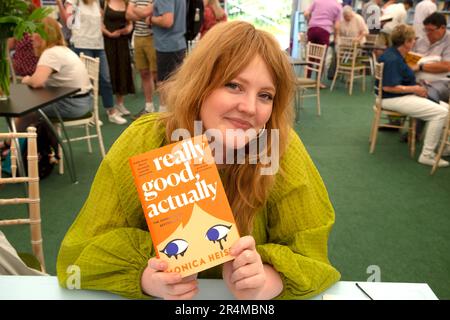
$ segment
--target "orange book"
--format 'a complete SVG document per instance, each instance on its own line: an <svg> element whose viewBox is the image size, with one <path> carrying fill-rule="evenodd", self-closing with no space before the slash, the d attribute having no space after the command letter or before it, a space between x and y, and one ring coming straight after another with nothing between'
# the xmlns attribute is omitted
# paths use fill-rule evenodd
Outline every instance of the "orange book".
<svg viewBox="0 0 450 320"><path fill-rule="evenodd" d="M417 64L419 60L424 56L420 54L415 52L409 51L405 56L405 61L409 66L413 66Z"/></svg>
<svg viewBox="0 0 450 320"><path fill-rule="evenodd" d="M206 137L202 135L159 148L129 159L137 189L156 253L157 257L167 261L169 266L167 272L178 272L184 277L226 262L233 259L229 252L229 248L239 239L239 233Z"/></svg>

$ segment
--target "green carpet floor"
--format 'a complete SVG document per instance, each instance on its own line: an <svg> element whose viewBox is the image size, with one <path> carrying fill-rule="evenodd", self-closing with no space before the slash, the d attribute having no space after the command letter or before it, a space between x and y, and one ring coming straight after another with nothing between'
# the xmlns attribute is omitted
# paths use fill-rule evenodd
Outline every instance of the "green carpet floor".
<svg viewBox="0 0 450 320"><path fill-rule="evenodd" d="M368 153L368 137L372 116L373 97L370 92L362 93L358 85L350 98L341 83L331 94L329 90L322 90L322 117L316 116L315 99L306 99L296 129L323 177L336 212L336 223L331 234L329 244L329 258L342 274L342 280L366 281L376 268L380 270L379 279L385 282L405 282L428 283L439 299L450 299L450 168L439 169L434 176L429 176L430 168L419 164L409 157L407 144L399 142L398 132L381 132L374 155ZM88 154L86 143L73 143L79 184L72 184L68 174L61 176L55 171L51 176L41 182L41 205L45 254L48 271L54 275L57 255L61 241L85 200L101 158L95 142L93 154ZM25 227L0 228L19 251L30 251L29 230ZM126 127L109 123L101 109L105 144L108 149ZM126 103L135 114L143 107L143 96L141 92L127 98ZM22 187L9 185L0 187L0 198L20 193ZM3 218L19 210L26 216L25 207L9 206L0 208ZM5 131L3 121L0 125L0 131ZM421 149L418 145L417 157Z"/></svg>

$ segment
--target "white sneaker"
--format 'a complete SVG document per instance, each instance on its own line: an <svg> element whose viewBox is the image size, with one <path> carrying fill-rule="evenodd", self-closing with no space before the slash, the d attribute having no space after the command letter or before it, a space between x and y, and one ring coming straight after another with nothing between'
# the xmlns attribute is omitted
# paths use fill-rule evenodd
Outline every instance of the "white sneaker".
<svg viewBox="0 0 450 320"><path fill-rule="evenodd" d="M419 158L418 161L420 163L425 165L434 166L435 162L435 157L433 154L429 155L425 155L422 153ZM448 167L450 164L448 161L441 159L440 159L438 163L438 167Z"/></svg>
<svg viewBox="0 0 450 320"><path fill-rule="evenodd" d="M115 108L121 115L125 115L126 116L131 114L131 112L122 104L117 104Z"/></svg>
<svg viewBox="0 0 450 320"><path fill-rule="evenodd" d="M122 117L118 112L113 113L115 114L108 114L108 120L112 123L119 124L121 125L127 123L127 120L123 118Z"/></svg>
<svg viewBox="0 0 450 320"><path fill-rule="evenodd" d="M154 112L154 107L153 103L146 102L145 105L144 110L146 113L150 113Z"/></svg>
<svg viewBox="0 0 450 320"><path fill-rule="evenodd" d="M159 112L167 112L167 107L163 105L160 105L159 108Z"/></svg>

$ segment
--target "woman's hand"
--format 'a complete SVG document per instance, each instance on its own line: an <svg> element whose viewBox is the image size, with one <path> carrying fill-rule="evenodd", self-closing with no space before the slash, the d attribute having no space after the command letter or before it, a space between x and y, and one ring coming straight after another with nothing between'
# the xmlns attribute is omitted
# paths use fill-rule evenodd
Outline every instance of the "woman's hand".
<svg viewBox="0 0 450 320"><path fill-rule="evenodd" d="M121 32L120 30L116 30L112 32L107 32L110 34L106 35L110 38L117 38L121 36Z"/></svg>
<svg viewBox="0 0 450 320"><path fill-rule="evenodd" d="M23 83L21 84L28 84L30 82L30 78L32 78L28 75L23 77L21 82Z"/></svg>
<svg viewBox="0 0 450 320"><path fill-rule="evenodd" d="M426 88L422 87L424 86L417 85L415 86L414 87L414 94L415 94L421 97L425 97L426 98L428 94Z"/></svg>
<svg viewBox="0 0 450 320"><path fill-rule="evenodd" d="M230 249L231 255L237 257L232 261L226 262L223 267L223 278L228 288L237 299L261 299L261 294L266 282L266 276L265 269L260 256L256 250L254 237L246 236L239 239Z"/></svg>
<svg viewBox="0 0 450 320"><path fill-rule="evenodd" d="M141 279L141 288L144 293L152 296L170 300L183 300L192 299L198 292L197 274L188 277L182 278L179 273L170 273L164 272L168 267L168 263L157 258L152 258L148 261L148 265L143 272Z"/></svg>
<svg viewBox="0 0 450 320"><path fill-rule="evenodd" d="M417 64L409 65L408 63L408 65L414 72L418 72L420 68L419 64L415 63Z"/></svg>

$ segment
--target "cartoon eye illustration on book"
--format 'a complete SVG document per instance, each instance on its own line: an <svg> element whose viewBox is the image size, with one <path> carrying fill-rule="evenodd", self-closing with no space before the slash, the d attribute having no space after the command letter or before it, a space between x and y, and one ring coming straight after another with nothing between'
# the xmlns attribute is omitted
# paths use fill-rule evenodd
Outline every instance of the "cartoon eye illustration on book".
<svg viewBox="0 0 450 320"><path fill-rule="evenodd" d="M177 259L178 259L178 255L184 256L184 255L188 248L188 242L182 239L177 239L173 240L168 243L167 244L164 249L159 252L166 254L170 259L173 255Z"/></svg>
<svg viewBox="0 0 450 320"><path fill-rule="evenodd" d="M222 251L223 249L222 240L226 241L227 236L231 228L231 224L230 226L219 224L216 225L208 229L206 233L206 239L215 243L216 241L219 242L220 248Z"/></svg>

